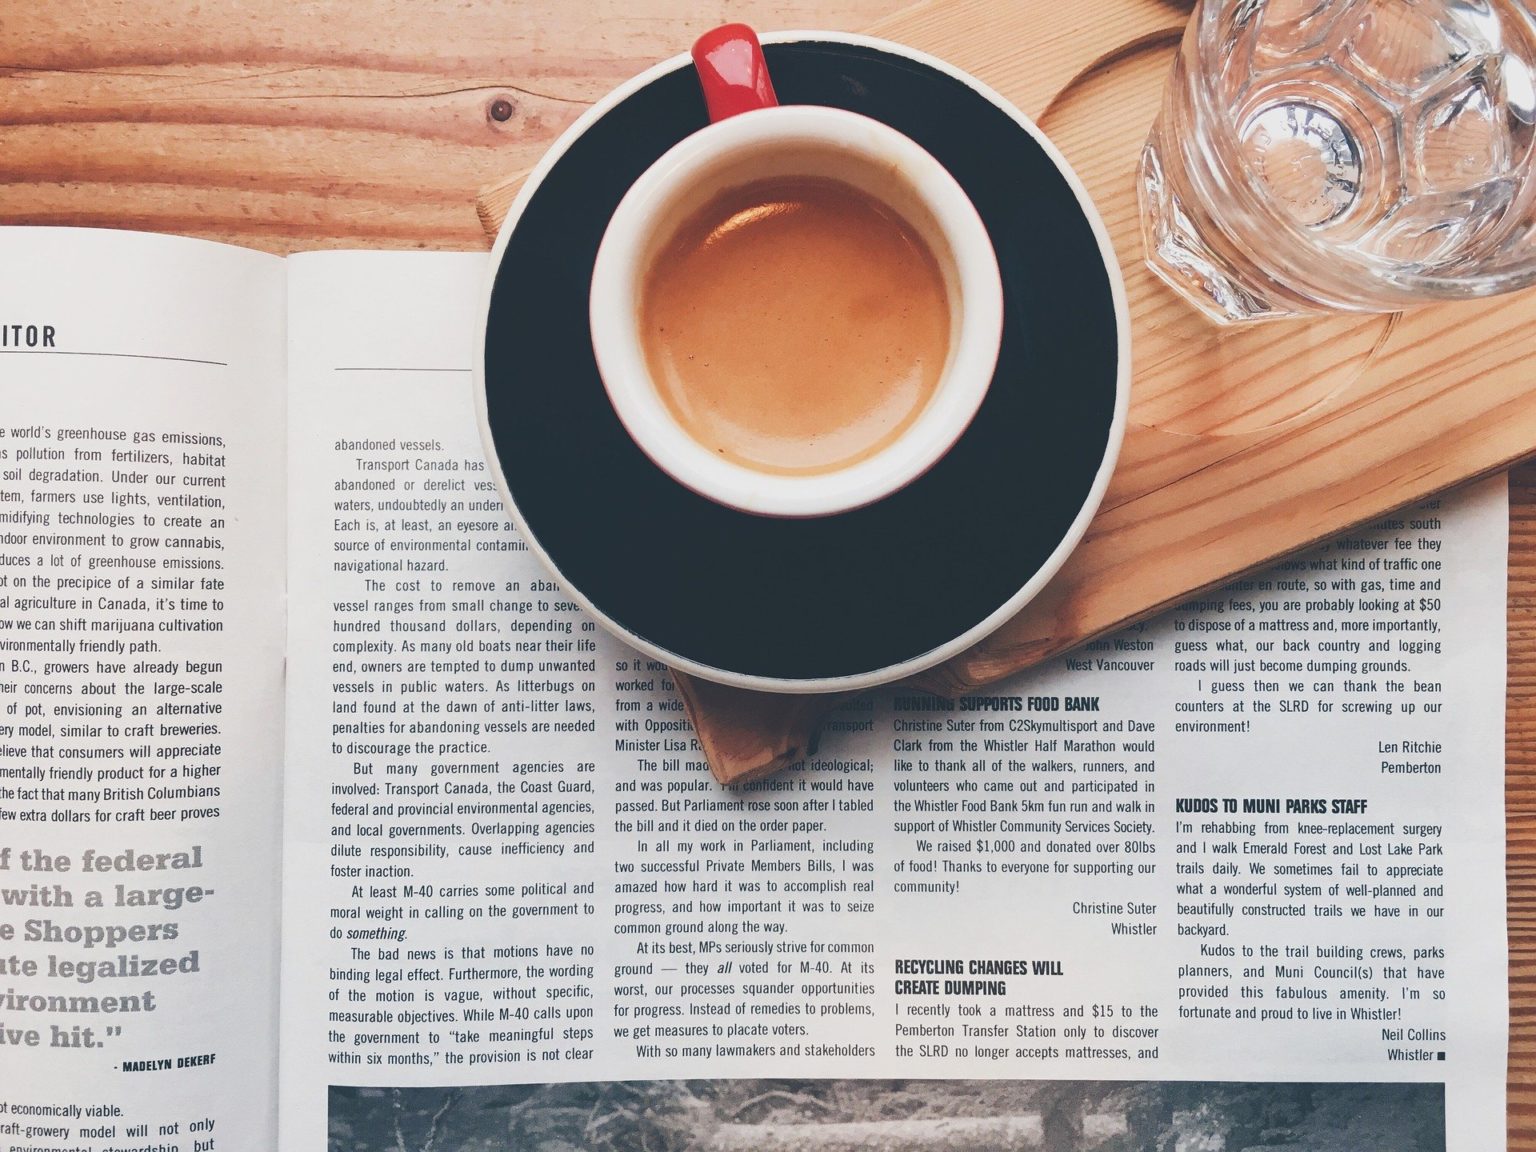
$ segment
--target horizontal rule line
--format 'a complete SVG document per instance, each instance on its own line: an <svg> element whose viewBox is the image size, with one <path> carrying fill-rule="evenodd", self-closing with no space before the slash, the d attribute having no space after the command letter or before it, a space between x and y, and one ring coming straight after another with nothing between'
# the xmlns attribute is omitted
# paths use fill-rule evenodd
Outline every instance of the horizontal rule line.
<svg viewBox="0 0 1536 1152"><path fill-rule="evenodd" d="M467 373L472 370L467 368L426 367L335 367L332 371L341 372L412 372L435 373Z"/></svg>
<svg viewBox="0 0 1536 1152"><path fill-rule="evenodd" d="M52 349L0 349L0 354L84 356L91 357L126 358L199 364L223 367L227 367L229 363L215 360L160 355L107 352L79 351Z"/></svg>

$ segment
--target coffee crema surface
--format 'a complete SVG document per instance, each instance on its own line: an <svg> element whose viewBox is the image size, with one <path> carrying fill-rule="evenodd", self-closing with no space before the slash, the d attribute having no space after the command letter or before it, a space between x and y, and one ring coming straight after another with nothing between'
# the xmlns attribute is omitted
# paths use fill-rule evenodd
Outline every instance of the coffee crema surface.
<svg viewBox="0 0 1536 1152"><path fill-rule="evenodd" d="M687 216L648 266L642 290L641 341L651 374L670 413L691 437L720 456L761 472L814 475L839 470L878 453L913 423L935 392L947 359L952 313L943 275L930 247L908 222L876 198L841 181L816 177L760 179L726 190Z"/></svg>

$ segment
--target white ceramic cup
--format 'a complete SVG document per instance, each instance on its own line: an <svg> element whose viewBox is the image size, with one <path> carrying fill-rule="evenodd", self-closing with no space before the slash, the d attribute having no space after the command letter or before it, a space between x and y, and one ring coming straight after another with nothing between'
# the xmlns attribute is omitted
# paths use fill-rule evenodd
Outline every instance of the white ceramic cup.
<svg viewBox="0 0 1536 1152"><path fill-rule="evenodd" d="M984 399L995 369L1002 332L1003 296L997 261L985 226L960 184L932 155L900 132L859 114L823 106L774 104L731 113L681 141L657 160L628 190L610 220L597 253L590 294L590 325L596 363L610 401L630 436L654 463L691 490L727 506L762 515L788 517L826 516L864 506L899 490L939 461L964 431ZM809 474L771 474L725 459L695 440L672 416L649 371L640 332L641 292L653 260L692 213L727 189L762 179L797 176L829 179L853 186L890 208L924 240L940 266L950 307L949 349L935 392L910 426L886 447L841 469Z"/></svg>

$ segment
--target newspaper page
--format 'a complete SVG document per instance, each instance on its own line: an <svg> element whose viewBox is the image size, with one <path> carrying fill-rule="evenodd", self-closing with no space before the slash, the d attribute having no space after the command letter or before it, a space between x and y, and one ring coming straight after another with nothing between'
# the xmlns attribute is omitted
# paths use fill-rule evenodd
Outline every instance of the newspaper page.
<svg viewBox="0 0 1536 1152"><path fill-rule="evenodd" d="M1503 1148L1507 1005L1502 797L1507 492L1501 479L1421 504L972 697L950 702L897 686L843 706L804 767L731 791L712 782L666 668L609 639L541 571L503 513L477 435L468 362L484 257L322 253L291 260L290 623L281 1146L368 1152L462 1148L1219 1150Z"/></svg>
<svg viewBox="0 0 1536 1152"><path fill-rule="evenodd" d="M0 731L0 1148L12 1152L224 1152L275 1148L284 548L284 263L277 257L201 241L103 230L0 229Z"/></svg>

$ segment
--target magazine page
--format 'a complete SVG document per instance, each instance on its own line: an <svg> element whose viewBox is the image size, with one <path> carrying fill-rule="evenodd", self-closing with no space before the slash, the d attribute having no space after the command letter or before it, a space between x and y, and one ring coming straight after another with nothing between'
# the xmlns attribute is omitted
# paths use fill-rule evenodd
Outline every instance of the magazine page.
<svg viewBox="0 0 1536 1152"><path fill-rule="evenodd" d="M304 255L291 260L290 621L282 1074L282 1147L346 1150L919 1148L1176 1149L1340 1148L1482 1152L1503 1146L1507 999L1502 796L1507 494L1501 479L1423 503L974 696L951 702L896 685L846 704L805 766L733 791L712 781L665 667L609 639L541 570L503 513L477 434L469 359L485 261L478 255Z"/></svg>
<svg viewBox="0 0 1536 1152"><path fill-rule="evenodd" d="M0 972L0 1149L268 1152L274 1146L284 591L284 271L281 259L210 242L104 230L0 229Z"/></svg>

